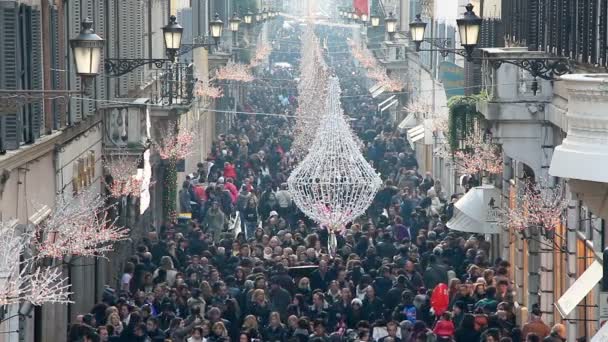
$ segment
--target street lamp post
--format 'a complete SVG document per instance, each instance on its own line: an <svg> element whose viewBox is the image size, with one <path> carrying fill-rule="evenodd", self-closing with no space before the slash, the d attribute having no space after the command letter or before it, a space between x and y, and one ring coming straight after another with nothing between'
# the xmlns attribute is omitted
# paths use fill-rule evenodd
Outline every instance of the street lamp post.
<svg viewBox="0 0 608 342"><path fill-rule="evenodd" d="M234 55L234 59L236 62L236 56L237 52L236 48L238 44L238 33L241 20L238 16L236 12L234 12L232 17L230 18L229 22L229 26L230 30L232 33L233 45Z"/></svg>
<svg viewBox="0 0 608 342"><path fill-rule="evenodd" d="M243 17L245 25L251 25L252 23L253 18L254 14L248 9L246 13L245 13Z"/></svg>
<svg viewBox="0 0 608 342"><path fill-rule="evenodd" d="M32 103L51 98L63 104L68 103L70 95L91 95L92 91L92 86L94 78L99 75L102 51L104 44L104 40L93 31L93 21L89 18L85 18L81 24L81 30L78 36L70 40L70 45L74 61L76 75L81 78L82 85L82 90L42 89L0 89L0 115L7 113L16 113L22 105Z"/></svg>
<svg viewBox="0 0 608 342"><path fill-rule="evenodd" d="M210 32L211 36L215 42L216 46L218 45L221 37L223 33L223 28L224 26L222 20L221 21L218 13L216 13L214 17L214 20L210 22ZM238 26L237 24L237 28L238 30Z"/></svg>
<svg viewBox="0 0 608 342"><path fill-rule="evenodd" d="M100 70L102 49L104 45L104 40L93 31L93 21L89 18L83 19L81 31L76 38L70 40L70 44L74 58L74 63L77 75L80 76L84 85L85 93L89 92L94 77L98 75Z"/></svg>
<svg viewBox="0 0 608 342"><path fill-rule="evenodd" d="M379 26L380 22L380 17L376 14L372 14L370 18L370 20L371 26L375 28Z"/></svg>
<svg viewBox="0 0 608 342"><path fill-rule="evenodd" d="M362 13L360 17L363 24L366 25L367 25L368 19L368 14L366 13Z"/></svg>
<svg viewBox="0 0 608 342"><path fill-rule="evenodd" d="M390 40L392 40L397 30L397 20L394 16L392 12L389 12L389 15L385 19L386 30L389 36Z"/></svg>
<svg viewBox="0 0 608 342"><path fill-rule="evenodd" d="M177 23L176 17L172 15L170 19L168 24L162 28L166 51L167 56L170 61L174 61L176 56L180 49L183 32L183 27Z"/></svg>

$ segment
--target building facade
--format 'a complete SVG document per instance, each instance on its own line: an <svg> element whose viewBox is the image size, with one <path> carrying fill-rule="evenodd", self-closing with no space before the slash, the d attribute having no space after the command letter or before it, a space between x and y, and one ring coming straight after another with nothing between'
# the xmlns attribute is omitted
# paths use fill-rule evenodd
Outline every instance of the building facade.
<svg viewBox="0 0 608 342"><path fill-rule="evenodd" d="M69 0L65 1L19 0L0 0L0 157L0 220L16 219L21 226L40 224L51 213L58 196L70 197L86 189L106 196L107 174L103 161L119 155L140 160L143 173L148 173L151 186L140 197L131 196L116 200L118 223L131 229L131 241L117 244L107 260L77 260L62 267L72 286L74 304L36 307L30 317L23 320L16 317L3 323L1 329L12 333L1 334L0 341L31 341L66 340L68 323L79 314L88 312L101 297L105 284L116 288L125 257L143 235L160 227L164 219L162 215L163 171L160 159L149 143L159 139L158 131L153 129L171 121L197 134L195 148L177 179L185 179L185 174L196 170L196 164L207 156L215 135L215 116L213 100L198 98L195 93L196 82L209 80L209 56L204 48L194 49L189 58L170 68L148 64L118 77L104 66L106 62L121 59L166 59L162 31L172 13L186 21L184 37L191 37L183 43L191 43L194 37L207 35L210 13L221 12L224 22L236 9L230 0L192 2L187 1L165 0L143 2L134 0ZM91 94L83 95L83 83L76 75L69 40L77 35L85 18L93 19L95 32L105 40L102 54L101 71L92 84ZM7 315L17 314L19 307L10 307ZM185 89L172 89L169 84L181 84ZM228 32L224 41L231 39Z"/></svg>

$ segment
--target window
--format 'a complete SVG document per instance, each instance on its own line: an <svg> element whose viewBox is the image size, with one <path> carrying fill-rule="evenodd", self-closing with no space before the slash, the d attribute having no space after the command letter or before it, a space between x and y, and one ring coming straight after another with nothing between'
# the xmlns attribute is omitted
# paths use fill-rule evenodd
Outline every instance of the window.
<svg viewBox="0 0 608 342"><path fill-rule="evenodd" d="M42 90L42 50L41 27L41 15L39 10L13 1L0 2L0 30L3 36L0 42L0 88L4 89L27 90ZM43 120L43 108L42 101L35 101L24 105L20 105L12 112L4 113L0 119L0 151L17 149L22 144L29 144L35 142L40 136Z"/></svg>

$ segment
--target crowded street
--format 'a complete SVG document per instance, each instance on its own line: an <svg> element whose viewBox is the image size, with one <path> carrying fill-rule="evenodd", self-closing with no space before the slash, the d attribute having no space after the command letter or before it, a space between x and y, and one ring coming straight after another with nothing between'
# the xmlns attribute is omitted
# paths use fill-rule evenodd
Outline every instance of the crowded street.
<svg viewBox="0 0 608 342"><path fill-rule="evenodd" d="M346 114L356 123L351 128L363 145L361 152L381 176L382 185L364 215L349 223L338 236L335 253L328 250L329 230L307 217L294 203L286 181L301 159L293 150L295 117L298 112L297 78L303 57L294 47L315 33L287 26L271 38L282 42L271 58L278 62L259 73L254 81L246 85L235 126L214 141L209 156L191 172L179 191L179 211L193 214L188 222L165 222L158 231L148 233L125 264L119 287L110 292L88 313L82 313L70 328L70 341L77 341L93 327L104 341L239 341L393 341L524 341L522 329L517 327L509 279L510 262L489 258L489 245L484 236L451 231L445 227L458 194L447 199L439 183L430 174L420 175L415 155L404 134L387 122L388 118L376 110L373 97L366 95L365 77L347 52L350 30L320 25L314 28L319 40L332 48L323 51L329 72L338 77L342 92L341 102ZM526 341L540 341L549 335L551 329L542 323L540 312L532 311L538 320ZM433 302L436 291L446 291L445 305ZM229 220L238 214L239 221Z"/></svg>

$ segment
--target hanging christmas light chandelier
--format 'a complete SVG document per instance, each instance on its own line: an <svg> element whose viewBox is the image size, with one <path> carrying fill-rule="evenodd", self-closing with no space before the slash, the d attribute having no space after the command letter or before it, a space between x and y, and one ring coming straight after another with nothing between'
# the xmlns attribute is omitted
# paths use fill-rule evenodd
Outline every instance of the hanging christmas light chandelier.
<svg viewBox="0 0 608 342"><path fill-rule="evenodd" d="M306 215L328 229L330 233L329 246L330 253L335 252L336 243L334 234L343 229L344 225L352 221L364 213L372 202L382 183L380 178L361 153L357 144L343 115L340 103L340 89L338 79L330 76L329 81L327 103L324 117L321 122L317 135L308 155L292 173L288 180L289 190L295 203Z"/></svg>

